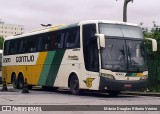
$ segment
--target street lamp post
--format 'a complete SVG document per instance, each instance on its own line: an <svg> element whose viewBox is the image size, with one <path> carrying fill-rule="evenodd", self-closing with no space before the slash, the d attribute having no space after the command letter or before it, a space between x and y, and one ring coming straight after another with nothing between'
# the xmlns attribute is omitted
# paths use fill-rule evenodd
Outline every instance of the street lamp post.
<svg viewBox="0 0 160 114"><path fill-rule="evenodd" d="M127 22L127 7L128 3L132 1L133 3L133 0L124 0L123 13L123 22ZM118 0L116 0L116 1L117 1Z"/></svg>

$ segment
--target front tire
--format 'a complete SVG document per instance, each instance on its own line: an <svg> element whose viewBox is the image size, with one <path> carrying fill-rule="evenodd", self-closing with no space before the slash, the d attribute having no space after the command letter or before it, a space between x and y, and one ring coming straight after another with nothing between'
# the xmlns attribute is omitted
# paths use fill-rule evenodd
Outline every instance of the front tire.
<svg viewBox="0 0 160 114"><path fill-rule="evenodd" d="M108 92L110 96L114 96L114 97L119 95L121 92L119 91L110 91Z"/></svg>
<svg viewBox="0 0 160 114"><path fill-rule="evenodd" d="M79 81L76 75L73 75L70 80L70 84L69 82L70 86L70 90L73 95L78 95L80 92L79 85Z"/></svg>

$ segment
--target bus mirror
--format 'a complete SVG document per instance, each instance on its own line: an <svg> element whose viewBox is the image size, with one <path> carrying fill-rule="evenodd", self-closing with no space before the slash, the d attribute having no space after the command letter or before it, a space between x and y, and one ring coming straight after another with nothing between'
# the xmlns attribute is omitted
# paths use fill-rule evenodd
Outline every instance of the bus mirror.
<svg viewBox="0 0 160 114"><path fill-rule="evenodd" d="M152 47L152 51L155 52L157 51L157 41L155 39L149 38L144 38L147 40L151 41L152 46L150 47Z"/></svg>
<svg viewBox="0 0 160 114"><path fill-rule="evenodd" d="M105 38L104 34L96 34L95 37L96 35L99 40L100 49L101 48L105 48Z"/></svg>

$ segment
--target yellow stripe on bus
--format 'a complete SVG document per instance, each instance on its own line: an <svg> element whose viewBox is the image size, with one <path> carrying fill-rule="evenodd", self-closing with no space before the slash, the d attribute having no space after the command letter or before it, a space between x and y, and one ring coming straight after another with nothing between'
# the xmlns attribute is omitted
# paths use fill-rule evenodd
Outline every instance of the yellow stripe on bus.
<svg viewBox="0 0 160 114"><path fill-rule="evenodd" d="M33 74L32 79L32 83L34 84L38 84L38 81L40 77L41 72L43 68L44 63L47 55L47 52L40 52L39 55L37 62L35 66L33 66L32 71L32 76Z"/></svg>
<svg viewBox="0 0 160 114"><path fill-rule="evenodd" d="M140 77L142 76L142 73L137 73L137 76Z"/></svg>

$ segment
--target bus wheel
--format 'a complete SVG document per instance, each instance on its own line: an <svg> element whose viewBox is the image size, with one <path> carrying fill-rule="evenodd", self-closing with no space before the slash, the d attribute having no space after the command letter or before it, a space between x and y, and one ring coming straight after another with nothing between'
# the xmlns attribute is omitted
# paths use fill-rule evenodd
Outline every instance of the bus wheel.
<svg viewBox="0 0 160 114"><path fill-rule="evenodd" d="M31 90L32 90L33 86L32 85L28 85L28 89Z"/></svg>
<svg viewBox="0 0 160 114"><path fill-rule="evenodd" d="M122 92L118 91L108 91L109 95L112 96L117 96Z"/></svg>
<svg viewBox="0 0 160 114"><path fill-rule="evenodd" d="M76 95L80 93L79 85L79 81L76 75L73 75L70 80L69 85L70 83L70 90L72 94Z"/></svg>
<svg viewBox="0 0 160 114"><path fill-rule="evenodd" d="M24 81L23 75L21 73L20 76L18 78L18 87L19 89L23 89Z"/></svg>
<svg viewBox="0 0 160 114"><path fill-rule="evenodd" d="M16 78L16 74L15 73L12 75L11 82L14 88L18 89L17 79Z"/></svg>

